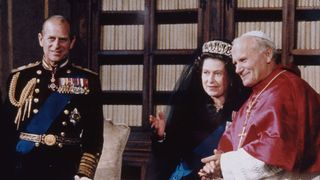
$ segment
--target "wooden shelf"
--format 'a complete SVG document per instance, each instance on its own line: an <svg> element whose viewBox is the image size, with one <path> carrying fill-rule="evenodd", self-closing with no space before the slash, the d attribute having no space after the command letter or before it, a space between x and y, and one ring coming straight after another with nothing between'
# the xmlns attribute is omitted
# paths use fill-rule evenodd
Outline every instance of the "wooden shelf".
<svg viewBox="0 0 320 180"><path fill-rule="evenodd" d="M146 11L110 11L106 12L102 12L100 15L100 24L103 25L116 25L127 24L125 25L134 24L144 24L145 12Z"/></svg>
<svg viewBox="0 0 320 180"><path fill-rule="evenodd" d="M294 63L294 64L299 65L320 65L320 55L316 55L312 56L308 55L297 55L293 57Z"/></svg>
<svg viewBox="0 0 320 180"><path fill-rule="evenodd" d="M101 56L123 56L121 55L129 56L134 55L134 56L138 55L142 55L144 54L144 50L102 50L98 52L98 55Z"/></svg>
<svg viewBox="0 0 320 180"><path fill-rule="evenodd" d="M161 55L159 56L155 56L154 59L154 64L158 64L156 65L163 64L167 64L165 65L173 64L177 64L182 65L189 64L193 62L194 62L195 58L197 58L192 55Z"/></svg>
<svg viewBox="0 0 320 180"><path fill-rule="evenodd" d="M188 64L193 62L197 56L196 50L156 50L154 53L154 64Z"/></svg>
<svg viewBox="0 0 320 180"><path fill-rule="evenodd" d="M320 10L320 6L316 6L314 7L296 7L296 10Z"/></svg>
<svg viewBox="0 0 320 180"><path fill-rule="evenodd" d="M296 20L300 21L304 20L302 21L313 21L320 20L320 9L298 9L298 11L297 9L295 13L296 19Z"/></svg>
<svg viewBox="0 0 320 180"><path fill-rule="evenodd" d="M235 12L235 20L236 22L240 22L245 21L245 22L264 21L281 21L282 19L282 9L280 8L274 9L276 8L265 8L261 9L255 8L240 8L242 9L237 9Z"/></svg>
<svg viewBox="0 0 320 180"><path fill-rule="evenodd" d="M190 9L175 9L163 10L162 9L160 10L158 9L154 12L159 13L183 13L196 12L199 10L197 9L194 8Z"/></svg>
<svg viewBox="0 0 320 180"><path fill-rule="evenodd" d="M195 9L191 9L193 10L174 10L176 11L170 10L166 10L156 11L155 16L155 23L158 24L164 24L189 23L197 23L198 19L198 11Z"/></svg>
<svg viewBox="0 0 320 180"><path fill-rule="evenodd" d="M154 94L154 99L156 103L154 104L159 105L165 105L169 103L170 102L168 102L173 93L172 91L155 91Z"/></svg>
<svg viewBox="0 0 320 180"><path fill-rule="evenodd" d="M305 49L293 49L291 53L293 54L291 55L300 56L313 56L317 55L315 56L320 56L320 49L307 49L309 50Z"/></svg>
<svg viewBox="0 0 320 180"><path fill-rule="evenodd" d="M139 133L140 128L131 127L131 132L136 132L134 133L130 133L129 139L123 154L123 166L132 167L138 167L140 170L139 174L139 178L134 178L137 179L144 180L149 178L146 177L151 151L151 147L150 132L144 133Z"/></svg>
<svg viewBox="0 0 320 180"><path fill-rule="evenodd" d="M98 61L99 65L103 65L120 64L141 64L142 66L143 62L144 52L142 51L101 51L97 53L98 57Z"/></svg>
<svg viewBox="0 0 320 180"><path fill-rule="evenodd" d="M196 50L194 49L181 49L177 50L167 49L165 50L155 50L153 54L158 55L193 55L191 54L195 53Z"/></svg>
<svg viewBox="0 0 320 180"><path fill-rule="evenodd" d="M100 11L100 14L125 14L130 13L134 14L137 13L141 13L145 11L143 10L109 10L105 11Z"/></svg>
<svg viewBox="0 0 320 180"><path fill-rule="evenodd" d="M237 10L238 11L282 11L282 7L240 7L236 8Z"/></svg>
<svg viewBox="0 0 320 180"><path fill-rule="evenodd" d="M142 91L103 91L102 98L103 104L126 104L141 105L142 103Z"/></svg>

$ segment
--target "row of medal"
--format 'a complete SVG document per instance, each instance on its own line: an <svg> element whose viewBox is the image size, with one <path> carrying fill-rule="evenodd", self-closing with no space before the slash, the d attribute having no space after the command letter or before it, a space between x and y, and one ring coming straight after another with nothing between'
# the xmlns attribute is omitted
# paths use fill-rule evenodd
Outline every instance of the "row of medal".
<svg viewBox="0 0 320 180"><path fill-rule="evenodd" d="M58 80L58 84L57 86L55 82L52 82L49 86L50 89L55 90L60 93L77 94L87 94L90 92L88 84L88 79L84 78L59 78Z"/></svg>

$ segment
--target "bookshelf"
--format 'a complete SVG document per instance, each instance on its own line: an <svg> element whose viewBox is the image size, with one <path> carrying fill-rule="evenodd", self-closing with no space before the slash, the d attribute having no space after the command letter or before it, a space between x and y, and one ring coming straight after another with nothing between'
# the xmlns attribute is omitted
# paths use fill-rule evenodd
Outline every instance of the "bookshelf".
<svg viewBox="0 0 320 180"><path fill-rule="evenodd" d="M152 69L153 73L152 80L152 95L151 99L152 105L151 109L153 115L160 111L166 111L168 100L180 75L183 70L184 66L194 59L194 52L199 46L199 30L201 30L201 24L199 23L202 17L199 13L199 4L197 0L186 0L188 1L176 0L171 2L164 0L153 1L151 11L153 18L151 22L151 29L155 29L151 33L151 49L152 55L150 59L152 64Z"/></svg>
<svg viewBox="0 0 320 180"><path fill-rule="evenodd" d="M148 53L145 48L148 37L147 29L148 25L148 21L145 9L146 4L144 0L105 0L100 2L100 8L98 18L99 34L98 38L99 46L97 56L99 65L102 88L104 95L104 118L114 120L112 121L125 123L135 128L143 129L142 116L143 116L142 109L146 101L144 97L146 93L143 87L147 86L148 82L144 81L143 75L146 68L145 59Z"/></svg>
<svg viewBox="0 0 320 180"><path fill-rule="evenodd" d="M97 39L99 46L96 50L96 56L99 66L103 92L104 112L105 118L111 119L116 122L120 122L128 124L132 129L126 149L124 153L123 163L125 172L128 167L138 167L141 179L145 178L146 169L151 149L150 134L151 130L148 121L149 115L161 110L165 110L167 104L175 83L179 77L185 65L194 59L194 53L201 45L203 41L202 36L203 32L203 11L198 0L101 0L99 3L99 9L96 18L96 24L98 31Z"/></svg>
<svg viewBox="0 0 320 180"><path fill-rule="evenodd" d="M131 125L132 131L124 155L124 165L138 167L141 180L145 177L150 151L150 134L151 130L148 121L149 115L166 109L166 105L174 86L184 66L195 58L195 53L205 41L213 39L232 39L246 31L255 30L263 30L275 41L277 49L281 52L281 62L285 65L295 64L299 66L302 76L319 92L320 77L313 74L319 74L320 56L320 38L312 38L313 36L318 37L320 33L320 5L318 0L230 0L226 1L220 0L216 1L210 0L100 0L97 11L93 11L95 24L92 28L96 34L95 39L97 43L92 45L94 50L93 61L98 60L102 85L105 118L110 118L117 122L121 122ZM309 38L308 46L303 46Z"/></svg>
<svg viewBox="0 0 320 180"><path fill-rule="evenodd" d="M96 57L99 64L101 79L105 97L110 99L105 99L105 104L122 104L127 101L132 104L142 104L142 115L141 126L134 126L135 130L144 131L150 131L147 121L149 114L155 113L156 105L165 105L170 93L184 66L194 60L196 50L200 48L204 41L214 38L222 38L220 34L223 30L221 28L217 29L213 24L223 17L219 11L217 15L216 6L223 8L225 3L218 1L192 0L122 0L118 1L114 0L101 0L97 18L99 48L97 50ZM137 87L132 89L129 84L122 84L117 81L127 81L130 79L136 79L139 81ZM209 18L205 15L211 15L214 11L216 14ZM132 66L139 66L134 71ZM120 74L127 77L120 78ZM137 96L142 97L139 102ZM106 117L112 119L117 117ZM167 75L173 78L166 78ZM138 71L137 75L133 74ZM132 76L140 78L133 78Z"/></svg>
<svg viewBox="0 0 320 180"><path fill-rule="evenodd" d="M125 123L131 127L131 132L123 157L123 173L127 173L127 167L133 167L144 174L148 157L150 150L150 141L146 133L148 128L148 122L142 120L146 119L149 113L148 109L149 103L148 99L149 95L149 86L148 75L149 63L148 58L150 53L148 47L149 37L149 10L150 2L146 0L100 0L99 4L96 21L98 29L97 41L99 45L97 49L97 60L99 65L100 75L103 93L103 107L104 117L118 123Z"/></svg>
<svg viewBox="0 0 320 180"><path fill-rule="evenodd" d="M320 30L320 1L313 1L309 0L307 5L300 0L296 5L296 11L297 31L296 43L295 49L292 49L293 60L298 64L301 71L302 78L306 79L310 85L320 93L320 86L319 88L320 80L320 41L320 36L319 38ZM308 36L304 37L306 38L305 46L301 46L302 41L300 45L299 41L303 39L298 37L301 36L303 29ZM306 22L310 23L306 25L307 29L300 25Z"/></svg>
<svg viewBox="0 0 320 180"><path fill-rule="evenodd" d="M301 77L307 81L318 93L320 93L320 89L318 84L320 83L320 74L319 76L320 68L320 35L319 37L320 29L320 1L312 0L299 0L295 1L288 1L283 10L285 14L283 17L283 22L286 22L286 26L283 30L283 34L285 37L283 42L285 43L284 48L282 55L282 62L291 63L297 65L301 73Z"/></svg>

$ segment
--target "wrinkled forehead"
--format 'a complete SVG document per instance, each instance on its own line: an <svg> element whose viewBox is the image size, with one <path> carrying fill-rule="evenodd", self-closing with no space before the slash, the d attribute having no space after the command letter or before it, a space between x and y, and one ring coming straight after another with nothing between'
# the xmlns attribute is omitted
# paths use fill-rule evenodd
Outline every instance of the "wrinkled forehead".
<svg viewBox="0 0 320 180"><path fill-rule="evenodd" d="M236 39L233 43L232 49L231 50L232 58L232 62L234 63L239 60L243 58L254 51L256 46L256 43L254 39L243 37Z"/></svg>
<svg viewBox="0 0 320 180"><path fill-rule="evenodd" d="M222 71L222 73L225 69L225 65L226 66L224 61L220 59L216 58L212 58L208 57L209 58L205 58L202 66L202 70L215 71Z"/></svg>
<svg viewBox="0 0 320 180"><path fill-rule="evenodd" d="M65 21L57 19L52 19L54 20L50 20L44 23L42 31L43 34L52 35L59 34L61 36L69 36L70 32L70 25Z"/></svg>
<svg viewBox="0 0 320 180"><path fill-rule="evenodd" d="M256 38L251 36L241 36L237 38L233 41L232 45L235 46L247 46L252 45L252 46L256 44L257 42Z"/></svg>
<svg viewBox="0 0 320 180"><path fill-rule="evenodd" d="M231 51L231 53L235 53L239 51L246 51L257 48L257 40L255 38L248 36L242 36L244 37L240 37L234 40L233 43ZM233 54L232 55L233 57Z"/></svg>

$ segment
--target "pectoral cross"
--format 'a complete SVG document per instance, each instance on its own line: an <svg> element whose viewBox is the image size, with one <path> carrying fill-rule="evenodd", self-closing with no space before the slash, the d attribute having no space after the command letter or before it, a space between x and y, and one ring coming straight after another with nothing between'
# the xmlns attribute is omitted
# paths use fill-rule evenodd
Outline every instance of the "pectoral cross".
<svg viewBox="0 0 320 180"><path fill-rule="evenodd" d="M249 101L248 107L246 111L246 118L244 123L243 126L241 133L237 135L240 137L240 138L238 146L238 150L240 148L243 142L244 137L246 136L246 132L245 132L246 130L247 122L249 118L251 110L251 109L253 106L255 102L255 97L254 100L253 99L250 103Z"/></svg>
<svg viewBox="0 0 320 180"><path fill-rule="evenodd" d="M251 110L254 105L256 101L256 98L253 96L254 97L252 101L249 102L248 107L246 111L246 122L249 117L251 112Z"/></svg>
<svg viewBox="0 0 320 180"><path fill-rule="evenodd" d="M243 126L241 133L237 135L240 137L240 138L239 142L237 150L238 149L241 147L243 139L246 135L245 130L246 130L246 126Z"/></svg>

